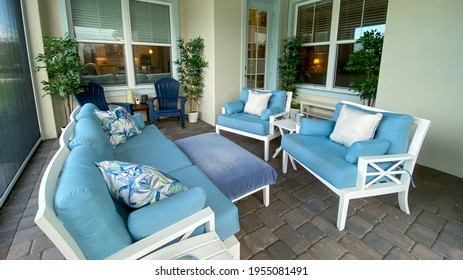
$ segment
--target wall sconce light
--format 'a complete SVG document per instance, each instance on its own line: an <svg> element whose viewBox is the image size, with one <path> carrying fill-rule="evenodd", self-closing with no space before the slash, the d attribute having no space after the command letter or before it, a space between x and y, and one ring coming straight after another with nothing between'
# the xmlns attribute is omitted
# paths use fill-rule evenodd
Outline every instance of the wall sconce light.
<svg viewBox="0 0 463 280"><path fill-rule="evenodd" d="M149 54L153 54L153 50L151 49L149 49Z"/></svg>
<svg viewBox="0 0 463 280"><path fill-rule="evenodd" d="M319 64L320 62L321 61L317 58L315 58L313 62L315 65Z"/></svg>

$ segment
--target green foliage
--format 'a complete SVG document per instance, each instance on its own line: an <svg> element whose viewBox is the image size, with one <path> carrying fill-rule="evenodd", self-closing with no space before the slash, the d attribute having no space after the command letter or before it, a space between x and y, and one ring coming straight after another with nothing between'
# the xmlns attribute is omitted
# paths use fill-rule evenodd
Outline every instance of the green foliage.
<svg viewBox="0 0 463 280"><path fill-rule="evenodd" d="M204 72L208 64L204 57L204 50L205 48L204 39L198 37L185 42L181 37L178 41L179 59L174 62L177 66L177 70L179 77L179 81L186 96L189 100L190 112L196 111L197 105L196 107L197 102L202 96L204 89Z"/></svg>
<svg viewBox="0 0 463 280"><path fill-rule="evenodd" d="M80 81L80 74L85 72L84 68L81 64L81 60L77 51L78 44L67 32L64 37L43 37L45 53L40 53L35 57L35 61L44 65L35 66L34 70L39 71L44 68L47 72L48 80L41 81L45 95L55 95L57 96L66 103L65 108L67 115L70 114L71 108L71 100L70 95L80 93L84 90L80 86L84 83Z"/></svg>
<svg viewBox="0 0 463 280"><path fill-rule="evenodd" d="M282 55L278 60L279 64L278 66L279 70L280 84L281 89L288 91L293 92L293 97L297 97L297 85L303 82L303 75L301 75L300 71L302 64L301 52L302 44L302 39L298 36L294 36L288 38L283 41L283 51Z"/></svg>
<svg viewBox="0 0 463 280"><path fill-rule="evenodd" d="M354 81L350 82L349 87L353 90L359 92L359 96L362 101L367 101L369 106L373 105L376 98L382 51L383 41L384 37L379 31L374 30L372 31L366 31L363 36L358 39L355 43L361 46L361 49L355 51L351 54L347 63L346 70L365 74L366 78L361 81Z"/></svg>

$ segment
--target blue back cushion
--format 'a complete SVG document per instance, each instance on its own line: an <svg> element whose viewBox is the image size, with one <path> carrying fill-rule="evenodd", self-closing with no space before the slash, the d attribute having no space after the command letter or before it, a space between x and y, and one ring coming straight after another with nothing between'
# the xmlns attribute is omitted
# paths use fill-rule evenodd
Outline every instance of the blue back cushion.
<svg viewBox="0 0 463 280"><path fill-rule="evenodd" d="M269 100L267 108L278 107L282 108L281 109L281 113L285 109L286 97L286 91L280 90L275 90L269 91L259 90L247 88L243 88L241 92L240 99L241 100L245 103L246 103L248 98L249 93L249 89L258 92L270 92L272 95L270 99Z"/></svg>
<svg viewBox="0 0 463 280"><path fill-rule="evenodd" d="M92 103L87 103L83 105L80 110L76 117L76 121L78 121L84 118L97 118L94 112L98 107Z"/></svg>
<svg viewBox="0 0 463 280"><path fill-rule="evenodd" d="M56 191L54 205L57 216L72 236L88 260L89 259L101 259L106 257L131 244L132 240L123 217L128 215L128 212L121 216L123 209L118 208L108 191L106 184L97 168L93 163L104 159L91 146L85 145L74 147L65 163Z"/></svg>
<svg viewBox="0 0 463 280"><path fill-rule="evenodd" d="M104 132L100 122L97 118L90 117L86 117L79 120L76 124L74 131L74 137L68 146L72 149L78 146L83 145L89 145L96 149L95 150L107 160L113 159L113 149L108 137L106 133Z"/></svg>
<svg viewBox="0 0 463 280"><path fill-rule="evenodd" d="M384 139L389 141L390 145L386 153L387 154L397 154L406 153L408 149L410 135L413 123L413 118L411 115L388 112L381 112L383 116L375 134L374 139ZM343 103L337 103L336 109L333 115L332 119L336 121L339 115ZM348 104L347 107L354 109L371 113L375 113L377 112L362 109L356 106Z"/></svg>

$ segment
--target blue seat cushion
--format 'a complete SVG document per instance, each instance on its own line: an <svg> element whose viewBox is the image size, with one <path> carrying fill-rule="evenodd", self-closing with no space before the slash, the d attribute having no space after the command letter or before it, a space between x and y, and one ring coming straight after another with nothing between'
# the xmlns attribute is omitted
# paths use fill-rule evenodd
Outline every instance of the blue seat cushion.
<svg viewBox="0 0 463 280"><path fill-rule="evenodd" d="M163 142L169 139L161 132L157 126L153 125L148 125L142 129L142 133L130 138L127 142L118 145L114 150L116 154L120 154L129 151L135 147L138 147L149 143L151 147L152 146L156 146L158 142Z"/></svg>
<svg viewBox="0 0 463 280"><path fill-rule="evenodd" d="M167 198L156 203L145 206L130 213L127 222L127 226L133 240L137 241L161 230L203 209L206 201L206 194L202 188L194 188Z"/></svg>
<svg viewBox="0 0 463 280"><path fill-rule="evenodd" d="M93 162L103 160L103 158L90 145L80 145L73 149L66 161L60 178L57 187L54 204L55 211L58 218L63 224L72 236L87 259L102 259L132 244L132 239L128 231L124 220L120 213L124 210L117 207L110 195L103 179Z"/></svg>
<svg viewBox="0 0 463 280"><path fill-rule="evenodd" d="M184 153L170 140L154 139L150 142L133 144L130 142L145 133L144 132L130 139L126 144L130 145L121 150L117 148L114 151L114 158L121 161L148 165L167 173L177 169L192 165L192 163Z"/></svg>
<svg viewBox="0 0 463 280"><path fill-rule="evenodd" d="M218 116L218 124L221 125L239 130L259 135L267 135L269 132L269 121L261 120L260 116L243 113L236 113L234 114L222 114Z"/></svg>
<svg viewBox="0 0 463 280"><path fill-rule="evenodd" d="M263 186L274 184L277 177L275 170L266 162L230 140L214 132L184 138L174 142L214 183L230 200L236 199Z"/></svg>
<svg viewBox="0 0 463 280"><path fill-rule="evenodd" d="M322 136L307 136L299 134L285 134L282 138L281 147L297 160L336 187L342 189L340 188L353 187L356 183L357 169L357 165L349 162L344 159L348 148L332 141L328 137Z"/></svg>
<svg viewBox="0 0 463 280"><path fill-rule="evenodd" d="M204 190L206 194L206 200L205 207L210 207L215 214L216 227L216 231L221 240L224 240L240 231L238 209L214 184L197 166L190 166L171 172L170 174L186 185L189 190L196 188L200 188Z"/></svg>
<svg viewBox="0 0 463 280"><path fill-rule="evenodd" d="M384 139L389 141L390 145L386 153L387 154L397 154L406 153L408 148L413 122L413 118L411 115L388 112L380 112L383 116L378 126L375 134L374 139ZM336 121L339 116L343 103L337 103L336 109L333 115L332 119ZM365 110L353 105L347 104L347 107L354 109L363 111L371 113L378 113L373 111Z"/></svg>

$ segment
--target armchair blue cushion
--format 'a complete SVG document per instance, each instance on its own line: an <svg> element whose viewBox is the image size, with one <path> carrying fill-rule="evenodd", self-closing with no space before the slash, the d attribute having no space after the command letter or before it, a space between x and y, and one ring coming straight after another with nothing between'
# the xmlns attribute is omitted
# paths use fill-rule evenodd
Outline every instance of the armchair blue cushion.
<svg viewBox="0 0 463 280"><path fill-rule="evenodd" d="M346 128L339 119L342 106L372 114L381 113L382 117L372 139L355 141L348 147L331 140L331 127L330 122L303 120L299 133L287 134L283 135L281 145L284 151L282 169L283 173L287 173L288 159L292 158L301 164L331 190L339 196L337 226L340 231L344 229L347 217L349 200L387 194L397 193L400 209L409 215L410 211L408 204L408 191L414 166L423 140L431 121L404 114L400 114L357 104L345 100L337 104L331 123L337 122L341 129ZM346 134L353 133L349 127ZM412 125L417 125L412 133ZM368 157L360 161L358 157Z"/></svg>
<svg viewBox="0 0 463 280"><path fill-rule="evenodd" d="M279 113L283 111L282 110L280 107L269 107L269 108L263 111L260 117L261 120L268 121L271 115L274 115Z"/></svg>
<svg viewBox="0 0 463 280"><path fill-rule="evenodd" d="M246 103L241 100L236 101L230 102L229 102L224 105L226 115L227 114L232 114L236 113L243 112L245 104Z"/></svg>
<svg viewBox="0 0 463 280"><path fill-rule="evenodd" d="M286 91L278 90L259 90L247 88L243 88L240 95L240 99L236 101L226 103L224 106L226 113L218 116L218 124L235 129L259 135L265 135L269 133L269 118L271 116L285 111L286 97ZM249 89L258 92L266 93L270 92L273 95L269 98L267 109L262 112L261 116L257 116L244 113L243 111L249 95Z"/></svg>
<svg viewBox="0 0 463 280"><path fill-rule="evenodd" d="M336 107L336 109L331 120L302 119L300 133L284 135L282 139L282 146L285 151L338 189L354 186L356 182L358 156L365 156L406 153L408 142L412 127L413 117L409 115L389 112L381 112L383 116L378 126L373 140L381 140L379 141L363 141L355 142L350 149L334 142L330 140L329 136L333 129L340 112L341 108L344 103L339 102ZM352 109L375 113L374 111L369 111L350 104L346 105ZM379 164L386 167L389 163Z"/></svg>
<svg viewBox="0 0 463 280"><path fill-rule="evenodd" d="M409 139L411 132L413 120L413 116L406 114L395 113L389 112L381 112L383 116L375 133L374 139L385 139L389 141L390 145L386 153L387 154L398 154L405 153L409 145ZM332 120L336 121L339 115L343 103L338 103L334 112ZM351 104L347 104L348 107L358 110L365 111L371 113L375 113L377 112L362 109Z"/></svg>
<svg viewBox="0 0 463 280"><path fill-rule="evenodd" d="M276 126L271 123L270 117L274 116L277 119L284 118L289 115L292 93L280 90L259 90L246 88L242 88L239 101L230 102L224 105L225 113L218 116L218 121L216 127L216 132L220 134L221 130L231 132L262 141L264 141L264 158L267 162L269 154L269 141L278 137L280 133ZM265 93L271 93L271 96L267 104L267 108L263 110L260 116L252 114L245 113L244 109L248 100L250 90Z"/></svg>
<svg viewBox="0 0 463 280"><path fill-rule="evenodd" d="M121 106L125 108L129 114L133 114L132 104L123 102L115 102L107 103L104 92L104 88L100 85L96 83L92 82L88 82L88 84L83 86L84 92L78 94L74 94L75 99L76 99L81 107L87 103L91 103L95 105L99 110L104 111L109 111L109 105Z"/></svg>
<svg viewBox="0 0 463 280"><path fill-rule="evenodd" d="M325 136L328 137L332 132L334 128L335 124L335 122L331 120L320 120L305 118L303 118L301 122L300 134L305 135L321 136Z"/></svg>
<svg viewBox="0 0 463 280"><path fill-rule="evenodd" d="M345 157L346 160L351 163L357 163L359 157L363 156L367 156L384 155L389 147L391 143L387 140L383 139L372 139L374 140L359 141L355 142L349 147Z"/></svg>
<svg viewBox="0 0 463 280"><path fill-rule="evenodd" d="M263 93L268 93L268 92L272 93L272 95L269 100L268 103L267 109L272 109L264 114L265 110L263 113L261 117L263 121L269 120L269 116L273 114L277 114L284 111L285 110L286 98L286 91L280 90L259 90L247 88L243 88L241 92L240 99L240 100L244 102L243 106L243 110L248 98L249 94L249 90L252 90L256 92Z"/></svg>
<svg viewBox="0 0 463 280"><path fill-rule="evenodd" d="M178 117L181 121L181 127L185 129L185 106L186 98L182 96L179 96L179 92L180 86L178 81L170 77L162 78L155 82L154 86L156 91L156 97L154 98L148 99L147 103L149 107L149 117L152 124L155 124L157 120L161 117ZM157 109L155 109L154 101L157 101ZM178 101L180 101L180 108L178 105Z"/></svg>

